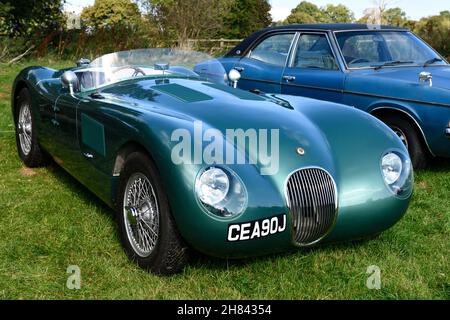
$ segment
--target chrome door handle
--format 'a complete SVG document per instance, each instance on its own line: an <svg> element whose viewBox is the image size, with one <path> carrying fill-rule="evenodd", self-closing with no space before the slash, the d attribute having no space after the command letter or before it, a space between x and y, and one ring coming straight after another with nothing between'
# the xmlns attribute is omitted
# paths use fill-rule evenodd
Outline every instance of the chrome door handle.
<svg viewBox="0 0 450 320"><path fill-rule="evenodd" d="M90 153L86 152L82 154L84 155L83 156L88 159L93 159L94 157L94 155Z"/></svg>
<svg viewBox="0 0 450 320"><path fill-rule="evenodd" d="M449 139L450 137L450 127L449 127L445 129L445 134Z"/></svg>
<svg viewBox="0 0 450 320"><path fill-rule="evenodd" d="M237 71L243 73L241 72L245 71L245 68L241 67L234 67L235 71L236 69Z"/></svg>
<svg viewBox="0 0 450 320"><path fill-rule="evenodd" d="M294 76L283 76L283 80L288 81L286 82L291 82L296 80L296 77Z"/></svg>

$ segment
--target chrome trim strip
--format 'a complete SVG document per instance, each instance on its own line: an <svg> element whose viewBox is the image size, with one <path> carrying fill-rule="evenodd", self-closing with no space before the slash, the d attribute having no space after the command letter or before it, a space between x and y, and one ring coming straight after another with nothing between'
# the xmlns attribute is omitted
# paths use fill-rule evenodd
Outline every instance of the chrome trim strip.
<svg viewBox="0 0 450 320"><path fill-rule="evenodd" d="M254 79L252 78L243 77L242 76L241 81L250 81L264 83L277 85L281 85L281 82L277 82L269 80Z"/></svg>
<svg viewBox="0 0 450 320"><path fill-rule="evenodd" d="M277 85L284 85L294 87L299 87L308 89L312 89L326 91L342 93L345 93L341 90L337 89L320 87L305 85L286 83L280 83L273 81L269 80L265 80L255 79L243 77L241 80L257 82L270 84Z"/></svg>
<svg viewBox="0 0 450 320"><path fill-rule="evenodd" d="M280 83L281 85L285 85L306 88L309 89L313 89L325 91L338 92L343 94L347 94L364 96L383 99L388 99L392 100L399 101L414 103L427 105L441 107L450 108L450 104L446 104L433 102L429 102L417 100L408 99L404 98L399 98L374 94L360 92L344 90L329 88L310 86L305 85ZM278 85L280 85L279 82L268 80L255 79L251 78L247 78L243 77L241 80L258 82L263 83Z"/></svg>
<svg viewBox="0 0 450 320"><path fill-rule="evenodd" d="M286 84L282 84L284 85L294 87L298 87L308 89L319 90L324 91L335 92L343 94L344 92L343 90L335 89L334 88L320 87L307 85L297 84L288 83Z"/></svg>
<svg viewBox="0 0 450 320"><path fill-rule="evenodd" d="M36 82L35 86L37 86L42 82L47 81L58 80L61 78L50 78L46 79L42 79L37 82Z"/></svg>
<svg viewBox="0 0 450 320"><path fill-rule="evenodd" d="M287 68L291 66L295 58L294 51L295 48L297 47L299 39L301 35L299 32L296 32L296 33L289 49L288 58L284 67L283 73L282 77L283 76Z"/></svg>
<svg viewBox="0 0 450 320"><path fill-rule="evenodd" d="M434 106L450 108L450 104L439 103L422 101L403 98L399 98L393 97L374 94L360 92L343 90L343 93L346 94L358 95L363 96L379 98L384 99L388 99L398 101L409 102L413 103L430 105Z"/></svg>
<svg viewBox="0 0 450 320"><path fill-rule="evenodd" d="M407 29L403 29L401 28L399 29L391 28L386 28L384 29L355 29L337 30L331 30L335 33L355 32L384 32L382 31L391 32L411 32Z"/></svg>

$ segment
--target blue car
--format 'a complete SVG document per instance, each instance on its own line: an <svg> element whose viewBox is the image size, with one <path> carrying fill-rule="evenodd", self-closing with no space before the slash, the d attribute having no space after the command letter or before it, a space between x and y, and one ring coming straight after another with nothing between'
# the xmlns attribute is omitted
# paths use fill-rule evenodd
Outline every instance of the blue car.
<svg viewBox="0 0 450 320"><path fill-rule="evenodd" d="M380 119L395 131L408 148L415 168L425 168L429 155L439 157L450 157L450 66L444 58L417 36L408 30L395 27L386 27L372 28L367 25L345 24L316 24L312 25L292 25L268 28L257 32L246 39L220 60L228 72L233 68L241 73L241 77L237 85L242 89L258 92L275 93L297 95L349 105L365 111Z"/></svg>

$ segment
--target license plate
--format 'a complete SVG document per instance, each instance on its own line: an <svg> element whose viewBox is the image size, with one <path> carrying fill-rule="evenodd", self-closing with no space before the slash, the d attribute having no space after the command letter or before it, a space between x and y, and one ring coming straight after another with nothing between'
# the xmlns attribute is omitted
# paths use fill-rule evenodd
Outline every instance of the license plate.
<svg viewBox="0 0 450 320"><path fill-rule="evenodd" d="M228 227L227 242L231 242L246 241L253 240L265 237L284 232L286 229L287 219L285 214L281 214L270 218L262 219L239 224L230 224Z"/></svg>

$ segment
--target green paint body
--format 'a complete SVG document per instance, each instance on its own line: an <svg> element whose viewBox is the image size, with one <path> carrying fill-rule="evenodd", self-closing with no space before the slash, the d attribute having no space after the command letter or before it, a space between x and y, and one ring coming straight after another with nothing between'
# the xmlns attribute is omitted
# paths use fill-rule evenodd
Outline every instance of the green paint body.
<svg viewBox="0 0 450 320"><path fill-rule="evenodd" d="M163 85L157 83L159 79L147 78L129 80L102 88L98 92L104 99L93 99L88 92L71 95L62 87L59 78L64 70L58 71L40 67L24 69L14 82L13 97L21 86L26 85L32 94L34 115L38 126L40 143L68 172L114 209L116 203L119 174L116 170L120 152L139 146L151 156L159 170L176 224L183 238L194 248L210 255L233 258L253 256L295 248L292 238L292 218L286 203L285 190L287 178L293 172L302 168L313 167L323 168L331 174L337 186L339 201L337 221L332 231L322 242L341 241L366 237L382 232L395 224L407 211L411 196L397 198L385 185L379 163L385 151L395 149L407 154L407 150L397 136L381 122L368 114L350 107L300 97L286 96L261 96L194 79L168 78ZM171 150L178 141L170 141L173 130L184 128L193 133L193 121L202 121L204 128L215 128L224 133L229 128L280 129L280 166L277 175L261 176L260 165L226 165L241 178L248 192L248 204L244 213L233 219L222 219L207 213L199 203L194 191L195 178L207 164L174 165L171 159ZM288 226L283 233L249 241L231 243L226 241L229 223L241 223L280 215L287 214ZM305 148L306 154L300 157L296 152L298 147ZM87 159L84 153L90 153L95 157Z"/></svg>

